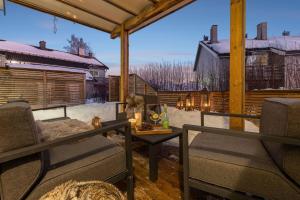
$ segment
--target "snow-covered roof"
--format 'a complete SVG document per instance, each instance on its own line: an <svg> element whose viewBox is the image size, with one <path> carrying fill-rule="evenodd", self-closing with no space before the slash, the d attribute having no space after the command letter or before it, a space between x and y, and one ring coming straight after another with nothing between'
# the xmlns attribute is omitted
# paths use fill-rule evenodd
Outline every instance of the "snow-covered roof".
<svg viewBox="0 0 300 200"><path fill-rule="evenodd" d="M40 49L34 46L19 43L11 41L0 40L0 51L2 51L16 53L35 56L47 58L49 58L61 60L74 62L87 64L94 65L102 66L106 67L106 66L95 58L91 57L83 57L73 54L61 51L53 50L49 49L45 50Z"/></svg>
<svg viewBox="0 0 300 200"><path fill-rule="evenodd" d="M93 80L93 77L89 71L84 69L75 68L65 67L66 66L49 65L37 63L27 63L23 64L15 63L7 63L8 66L12 68L27 69L45 70L48 71L60 71L77 73L81 73L86 75L86 80Z"/></svg>
<svg viewBox="0 0 300 200"><path fill-rule="evenodd" d="M277 37L274 37L267 40L246 39L246 49L256 49L269 48L273 48L285 51L293 51L300 50L300 36L281 36ZM230 40L226 39L227 40L220 40L218 43L210 44L209 41L203 41L204 43L215 51L220 54L225 54L230 52Z"/></svg>

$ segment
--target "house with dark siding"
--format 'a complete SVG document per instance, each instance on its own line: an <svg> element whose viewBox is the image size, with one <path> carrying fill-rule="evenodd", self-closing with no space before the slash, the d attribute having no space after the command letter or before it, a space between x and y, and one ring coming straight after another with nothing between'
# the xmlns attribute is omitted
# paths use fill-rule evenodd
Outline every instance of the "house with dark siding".
<svg viewBox="0 0 300 200"><path fill-rule="evenodd" d="M246 57L245 64L246 90L265 89L295 89L300 88L300 36L291 36L289 32L285 31L283 32L282 36L272 37L268 37L267 32L267 23L265 22L257 25L257 37L253 39L246 38ZM198 74L199 80L202 86L207 88L211 91L229 91L229 74L230 52L230 40L218 40L218 29L217 25L213 25L211 29L210 39L204 36L204 40L199 43L197 54L194 66L194 71Z"/></svg>

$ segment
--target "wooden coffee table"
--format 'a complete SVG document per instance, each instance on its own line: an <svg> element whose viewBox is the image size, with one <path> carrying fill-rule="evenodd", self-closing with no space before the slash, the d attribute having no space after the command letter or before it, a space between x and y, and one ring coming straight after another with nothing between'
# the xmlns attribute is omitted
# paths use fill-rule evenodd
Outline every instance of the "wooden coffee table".
<svg viewBox="0 0 300 200"><path fill-rule="evenodd" d="M174 138L179 137L179 151L180 163L182 163L182 129L174 127L169 127L174 131L170 134L150 135L137 135L133 133L132 135L135 140L144 142L144 143L148 145L149 149L149 179L153 182L157 181L158 175L158 171L159 153L160 147L162 143Z"/></svg>

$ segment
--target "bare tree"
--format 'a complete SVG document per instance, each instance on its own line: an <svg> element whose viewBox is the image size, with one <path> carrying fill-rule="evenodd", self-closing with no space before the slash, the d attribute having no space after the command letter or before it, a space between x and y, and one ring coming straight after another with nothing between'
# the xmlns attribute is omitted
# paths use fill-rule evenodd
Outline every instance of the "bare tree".
<svg viewBox="0 0 300 200"><path fill-rule="evenodd" d="M159 90L170 91L178 91L197 90L202 89L201 76L193 71L193 63L189 61L190 62L176 62L170 63L172 62L151 63L147 64L143 67L131 67L130 73L134 73L142 77L146 81L150 83L153 87Z"/></svg>
<svg viewBox="0 0 300 200"><path fill-rule="evenodd" d="M85 42L84 42L83 38L81 38L77 37L73 34L72 33L70 41L69 39L67 40L68 44L67 46L63 47L67 52L75 54L79 54L78 53L79 48L83 48L85 52L85 55L88 55L89 53L93 53L93 52L90 46Z"/></svg>

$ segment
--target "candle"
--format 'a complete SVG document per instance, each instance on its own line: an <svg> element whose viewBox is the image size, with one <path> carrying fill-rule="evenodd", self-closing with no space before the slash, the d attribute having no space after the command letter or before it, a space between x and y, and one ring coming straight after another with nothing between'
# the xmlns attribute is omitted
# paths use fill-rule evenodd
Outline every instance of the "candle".
<svg viewBox="0 0 300 200"><path fill-rule="evenodd" d="M141 126L142 124L142 116L141 112L136 112L135 115L136 122L136 126Z"/></svg>
<svg viewBox="0 0 300 200"><path fill-rule="evenodd" d="M136 125L136 119L129 119L130 124L131 122L131 126L133 129Z"/></svg>

